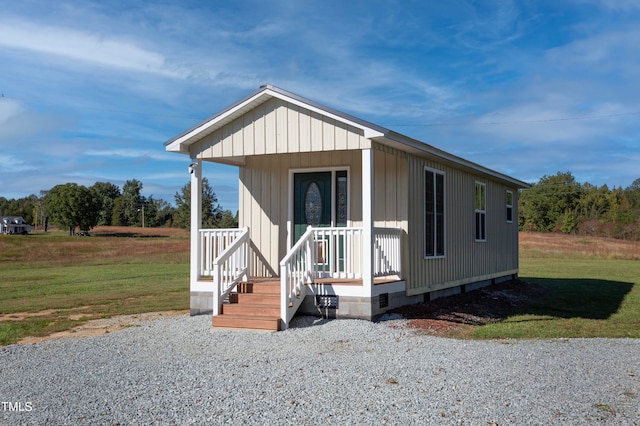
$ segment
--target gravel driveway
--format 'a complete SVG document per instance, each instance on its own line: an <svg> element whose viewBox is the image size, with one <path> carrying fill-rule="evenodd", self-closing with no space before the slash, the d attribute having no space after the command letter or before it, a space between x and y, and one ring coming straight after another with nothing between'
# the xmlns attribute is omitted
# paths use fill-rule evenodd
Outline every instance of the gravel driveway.
<svg viewBox="0 0 640 426"><path fill-rule="evenodd" d="M323 321L307 317L294 320L292 329L277 333L246 331L211 330L210 316L191 317L184 315L147 321L133 327L100 336L0 347L0 424L58 425L241 424L301 425L464 424L474 425L509 424L595 424L640 425L640 339L566 339L535 341L461 341L421 335L405 327L405 320L390 320L376 323L354 320Z"/></svg>

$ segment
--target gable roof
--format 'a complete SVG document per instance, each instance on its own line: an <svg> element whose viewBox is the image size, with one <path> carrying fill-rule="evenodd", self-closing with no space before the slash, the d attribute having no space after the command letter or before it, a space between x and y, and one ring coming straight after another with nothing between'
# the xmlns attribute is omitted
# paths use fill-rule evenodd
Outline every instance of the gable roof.
<svg viewBox="0 0 640 426"><path fill-rule="evenodd" d="M480 173L504 181L521 188L529 187L529 184L459 157L420 141L315 102L272 85L263 85L257 90L247 96L165 143L165 149L170 152L189 153L189 146L195 143L271 99L276 98L319 114L345 124L362 130L364 137L385 145L416 155L435 157L440 161L456 167Z"/></svg>

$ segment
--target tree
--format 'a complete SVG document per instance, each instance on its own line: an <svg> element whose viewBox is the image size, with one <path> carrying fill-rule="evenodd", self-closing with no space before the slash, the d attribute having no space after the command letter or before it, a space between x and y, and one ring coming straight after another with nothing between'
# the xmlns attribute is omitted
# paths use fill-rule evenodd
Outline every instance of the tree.
<svg viewBox="0 0 640 426"><path fill-rule="evenodd" d="M173 216L176 211L176 209L163 199L154 199L152 195L146 200L145 215L146 225L151 227L160 226L171 226Z"/></svg>
<svg viewBox="0 0 640 426"><path fill-rule="evenodd" d="M570 172L559 172L553 176L546 175L530 188L522 191L519 201L519 224L522 230L545 231L551 231L555 229L560 229L564 232L571 232L577 222L577 208L581 190L580 186Z"/></svg>
<svg viewBox="0 0 640 426"><path fill-rule="evenodd" d="M36 217L34 213L37 211L38 201L38 197L33 194L30 196L18 199L7 200L6 198L0 198L0 214L3 216L18 216L23 218L27 223L34 224Z"/></svg>
<svg viewBox="0 0 640 426"><path fill-rule="evenodd" d="M58 185L51 189L45 199L45 207L52 222L56 223L59 227L69 229L69 234L73 235L77 226L84 231L88 231L97 224L100 206L100 203L96 201L91 191L86 187L72 183L66 183L68 184Z"/></svg>
<svg viewBox="0 0 640 426"><path fill-rule="evenodd" d="M109 182L97 182L89 188L96 199L101 204L97 225L112 225L112 215L115 199L119 197L121 194L119 187Z"/></svg>
<svg viewBox="0 0 640 426"><path fill-rule="evenodd" d="M111 226L125 226L126 222L123 205L123 200L122 195L114 199L112 210L111 221Z"/></svg>
<svg viewBox="0 0 640 426"><path fill-rule="evenodd" d="M124 219L124 226L131 226L141 224L141 214L137 211L142 208L142 203L145 201L141 195L141 191L143 186L142 182L134 179L125 182L122 192L122 208Z"/></svg>
<svg viewBox="0 0 640 426"><path fill-rule="evenodd" d="M222 215L222 210L218 202L216 195L208 182L207 178L202 178L202 225L206 228L217 228ZM181 191L175 193L175 198L177 209L173 217L173 226L188 229L190 228L191 196L191 182L182 187Z"/></svg>
<svg viewBox="0 0 640 426"><path fill-rule="evenodd" d="M234 216L230 210L225 210L221 215L219 220L217 224L219 228L238 228L238 213Z"/></svg>
<svg viewBox="0 0 640 426"><path fill-rule="evenodd" d="M625 195L629 201L632 207L640 214L640 178L638 178L629 186L624 190Z"/></svg>

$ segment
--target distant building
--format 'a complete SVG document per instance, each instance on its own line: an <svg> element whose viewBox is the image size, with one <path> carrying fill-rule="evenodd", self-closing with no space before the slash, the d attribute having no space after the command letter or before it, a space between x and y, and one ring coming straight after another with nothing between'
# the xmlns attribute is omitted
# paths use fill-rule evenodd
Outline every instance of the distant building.
<svg viewBox="0 0 640 426"><path fill-rule="evenodd" d="M25 222L22 217L10 216L6 216L4 217L0 217L0 234L25 234L31 231L31 226Z"/></svg>

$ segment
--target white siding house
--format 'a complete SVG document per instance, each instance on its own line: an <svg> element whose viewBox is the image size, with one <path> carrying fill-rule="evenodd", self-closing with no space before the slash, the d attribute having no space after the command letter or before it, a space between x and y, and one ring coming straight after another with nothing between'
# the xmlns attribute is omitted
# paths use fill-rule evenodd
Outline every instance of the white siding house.
<svg viewBox="0 0 640 426"><path fill-rule="evenodd" d="M31 231L31 226L25 222L22 217L10 216L0 217L0 234L25 234Z"/></svg>
<svg viewBox="0 0 640 426"><path fill-rule="evenodd" d="M191 156L192 209L191 230L191 314L213 312L215 325L225 325L219 316L234 319L228 326L252 326L247 317L275 317L278 329L286 328L295 312L372 319L390 309L516 277L518 268L517 193L528 184L445 152L427 144L332 109L268 84L165 144L166 150ZM201 230L202 162L206 161L235 165L239 168L239 230ZM238 311L234 302L245 299L246 310ZM266 309L270 299L278 309ZM271 286L276 294L269 294L266 287Z"/></svg>

